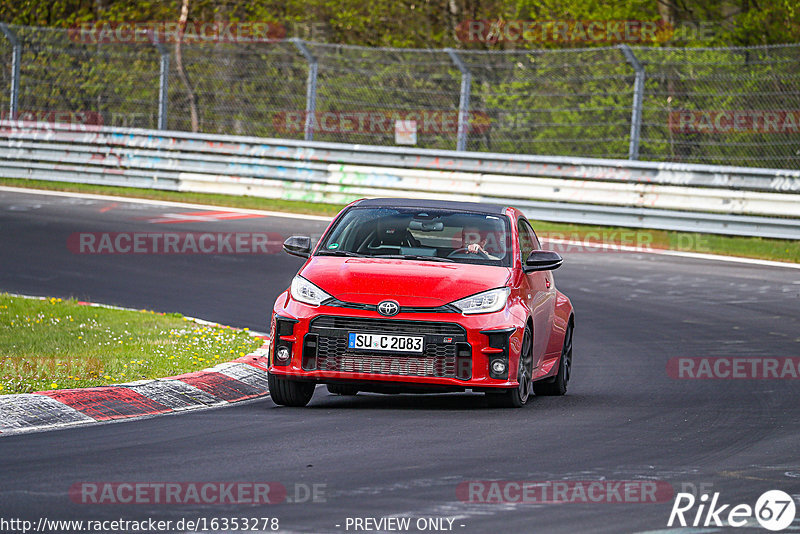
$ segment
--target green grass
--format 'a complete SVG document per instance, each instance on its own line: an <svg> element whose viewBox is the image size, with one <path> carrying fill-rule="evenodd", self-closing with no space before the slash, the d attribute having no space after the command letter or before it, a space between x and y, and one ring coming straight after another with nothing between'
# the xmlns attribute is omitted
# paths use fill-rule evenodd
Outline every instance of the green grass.
<svg viewBox="0 0 800 534"><path fill-rule="evenodd" d="M587 239L596 243L599 239L620 244L694 252L745 257L785 262L800 263L800 240L767 239L755 237L741 237L642 229L617 228L536 221L531 221L538 234L575 240ZM40 189L114 195L119 196L206 204L211 205L330 216L334 215L344 206L340 204L324 204L253 197L198 193L162 191L143 189L18 179L0 178L0 185Z"/></svg>
<svg viewBox="0 0 800 534"><path fill-rule="evenodd" d="M12 296L0 292L0 394L23 393L46 390L107 385L137 380L159 378L198 370L248 354L261 345L262 341L242 331L221 327L202 326L177 314L160 314L150 311L129 311L82 305L75 302L52 298L44 300Z"/></svg>

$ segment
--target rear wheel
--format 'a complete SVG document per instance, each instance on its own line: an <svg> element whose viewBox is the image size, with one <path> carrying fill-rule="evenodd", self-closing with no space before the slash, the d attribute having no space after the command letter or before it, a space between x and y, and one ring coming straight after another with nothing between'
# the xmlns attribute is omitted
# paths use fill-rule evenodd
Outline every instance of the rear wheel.
<svg viewBox="0 0 800 534"><path fill-rule="evenodd" d="M559 362L559 368L555 378L545 382L533 382L533 389L536 395L543 396L560 396L566 393L571 373L572 361L572 349L573 327L572 323L570 322L565 333L564 344Z"/></svg>
<svg viewBox="0 0 800 534"><path fill-rule="evenodd" d="M279 405L298 407L306 406L312 398L315 388L315 384L311 382L303 382L285 379L270 373L268 376L269 392L273 402Z"/></svg>
<svg viewBox="0 0 800 534"><path fill-rule="evenodd" d="M327 387L328 392L332 394L346 396L353 396L358 394L358 390L355 386L342 384L328 384Z"/></svg>
<svg viewBox="0 0 800 534"><path fill-rule="evenodd" d="M519 384L517 388L508 389L500 393L486 393L486 398L490 407L495 408L518 408L526 404L532 390L532 381L531 383L533 358L532 351L532 335L530 327L526 326L523 338L518 367L517 378Z"/></svg>

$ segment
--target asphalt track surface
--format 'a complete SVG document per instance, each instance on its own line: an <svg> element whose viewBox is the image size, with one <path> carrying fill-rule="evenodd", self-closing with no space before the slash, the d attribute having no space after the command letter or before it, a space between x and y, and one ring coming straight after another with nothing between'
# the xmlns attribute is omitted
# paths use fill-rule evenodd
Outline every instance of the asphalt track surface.
<svg viewBox="0 0 800 534"><path fill-rule="evenodd" d="M720 503L753 503L764 490L779 489L800 497L800 383L796 380L676 380L666 375L667 360L681 356L800 357L800 275L797 270L652 255L607 252L565 254L565 265L555 273L558 287L572 298L576 313L573 377L567 397L537 397L520 410L487 410L483 395L469 394L335 397L320 387L307 409L277 407L268 399L195 413L0 438L0 512L3 518L98 519L277 517L283 532L345 532L347 517L455 517L454 532L637 532L665 530L673 499L658 503L475 504L461 501L456 490L460 482L476 481L651 480L669 483L675 490L699 488L720 493ZM275 217L168 224L153 222L173 214L200 210L0 191L0 291L78 298L131 307L180 312L228 324L262 330L273 299L287 286L301 261L286 255L80 255L67 250L67 238L74 232L157 231L319 233L325 223ZM98 481L132 482L275 481L287 486L290 498L301 485L324 484L324 497L316 502L285 502L273 505L97 505L72 503L67 494L71 484ZM786 532L800 530L798 519ZM733 532L756 529L709 529Z"/></svg>

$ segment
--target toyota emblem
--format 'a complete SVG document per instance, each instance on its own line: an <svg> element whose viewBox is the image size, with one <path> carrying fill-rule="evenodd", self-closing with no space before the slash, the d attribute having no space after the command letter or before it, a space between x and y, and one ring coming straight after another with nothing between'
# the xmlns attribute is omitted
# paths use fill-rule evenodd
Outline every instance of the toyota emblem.
<svg viewBox="0 0 800 534"><path fill-rule="evenodd" d="M398 303L394 301L387 300L381 302L377 307L377 311L384 316L393 316L400 312L400 307Z"/></svg>

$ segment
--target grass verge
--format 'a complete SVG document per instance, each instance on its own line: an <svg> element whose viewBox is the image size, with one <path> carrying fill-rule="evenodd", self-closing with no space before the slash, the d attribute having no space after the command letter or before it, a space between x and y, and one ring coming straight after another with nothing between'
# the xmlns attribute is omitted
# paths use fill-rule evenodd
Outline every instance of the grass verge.
<svg viewBox="0 0 800 534"><path fill-rule="evenodd" d="M0 293L0 394L23 393L45 390L108 385L136 380L160 378L197 370L246 355L262 345L262 341L249 335L246 331L200 325L177 314L160 314L150 311L130 311L83 305L54 298L44 300L20 297Z"/></svg>
<svg viewBox="0 0 800 534"><path fill-rule="evenodd" d="M800 240L767 239L755 237L742 237L643 229L620 228L533 221L538 235L591 243L600 242L702 253L745 257L783 262L800 263ZM253 197L198 193L163 191L144 189L4 178L0 178L0 185L50 190L113 195L118 196L206 204L211 205L329 216L335 215L344 206L340 204L324 204Z"/></svg>

